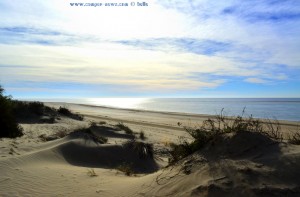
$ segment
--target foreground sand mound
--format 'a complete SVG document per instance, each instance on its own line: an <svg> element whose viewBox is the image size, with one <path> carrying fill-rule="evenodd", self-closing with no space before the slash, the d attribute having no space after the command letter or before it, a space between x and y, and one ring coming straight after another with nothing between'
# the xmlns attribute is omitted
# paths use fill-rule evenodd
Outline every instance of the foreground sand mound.
<svg viewBox="0 0 300 197"><path fill-rule="evenodd" d="M77 166L96 168L116 168L123 164L127 164L131 166L132 170L137 173L150 173L158 170L158 166L153 158L149 157L142 158L137 152L131 149L125 147L121 145L117 145L101 144L103 145L95 144L92 140L81 139L73 140L55 147L55 151L57 151L69 164Z"/></svg>
<svg viewBox="0 0 300 197"><path fill-rule="evenodd" d="M198 116L176 115L148 112L135 112L117 109L100 108L90 107L91 111L86 111L92 118L79 121L63 117L50 124L22 124L25 133L24 137L13 139L0 139L0 196L158 196L300 196L299 186L300 152L300 146L292 145L282 142L278 143L263 135L256 133L241 133L231 136L223 136L213 141L201 150L171 166L158 170L159 166L166 166L168 162L170 143L176 143L179 136L189 137L187 133L177 126L177 122L191 119L198 120ZM155 148L155 160L151 157L142 158L131 146L123 147L123 143L136 137L142 130L147 138L142 142L154 144ZM125 164L131 165L132 170L139 174L126 177L119 166ZM116 126L122 120L132 129L133 133L120 129ZM93 137L108 137L107 144L96 144ZM51 137L52 141L48 141L38 136ZM90 128L88 130L73 132L81 128ZM287 126L285 131L295 127ZM69 137L57 139L66 135ZM95 175L90 174L94 171Z"/></svg>
<svg viewBox="0 0 300 197"><path fill-rule="evenodd" d="M300 151L299 146L292 145L285 143L274 142L267 137L257 133L239 133L236 135L220 139L210 144L202 150L192 155L173 166L163 170L156 178L156 183L153 190L149 191L149 196L175 195L180 196L300 196Z"/></svg>

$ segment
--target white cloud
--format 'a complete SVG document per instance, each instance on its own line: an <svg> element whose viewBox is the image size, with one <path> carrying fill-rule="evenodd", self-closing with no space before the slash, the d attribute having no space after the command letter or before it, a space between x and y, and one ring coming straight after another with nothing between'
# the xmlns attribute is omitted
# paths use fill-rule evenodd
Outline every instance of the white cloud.
<svg viewBox="0 0 300 197"><path fill-rule="evenodd" d="M241 77L246 82L260 84L275 80L287 80L291 74L281 66L284 65L299 72L300 65L299 61L300 41L298 37L300 30L300 21L273 23L265 22L252 23L237 15L221 15L222 10L234 4L237 1L215 2L205 0L189 2L184 1L168 1L166 8L161 5L161 1L148 0L149 7L121 7L117 8L99 7L71 7L68 1L55 0L51 1L43 1L29 0L16 3L11 1L1 2L3 9L0 10L0 27L25 27L39 30L40 32L55 31L62 34L56 35L33 34L25 31L18 34L14 37L10 34L6 34L0 47L0 53L1 65L21 66L17 68L2 67L0 76L7 81L22 80L47 81L69 81L81 83L127 85L142 90L154 89L159 91L189 89L214 88L226 83L227 78ZM214 40L232 44L230 49L226 51L220 51L213 55L197 54L163 45L154 50L150 50L114 43L115 40L148 39L155 38L189 38ZM39 45L40 40L50 41L55 44ZM253 12L262 10L263 6L258 5L253 8ZM15 39L16 43L6 43L10 39ZM173 8L167 7L173 2ZM90 0L81 0L86 3Z"/></svg>
<svg viewBox="0 0 300 197"><path fill-rule="evenodd" d="M268 81L263 79L257 78L248 78L244 80L246 81L246 82L258 84L263 84L268 83Z"/></svg>

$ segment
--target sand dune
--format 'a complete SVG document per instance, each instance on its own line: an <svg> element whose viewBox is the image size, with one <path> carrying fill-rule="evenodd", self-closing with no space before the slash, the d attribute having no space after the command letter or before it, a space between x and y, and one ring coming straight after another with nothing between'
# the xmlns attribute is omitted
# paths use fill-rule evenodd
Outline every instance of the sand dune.
<svg viewBox="0 0 300 197"><path fill-rule="evenodd" d="M68 108L86 115L85 121L80 121L62 117L53 124L44 123L40 124L27 123L21 124L25 132L25 136L14 139L0 139L0 196L299 196L300 192L300 145L292 145L285 142L275 142L264 136L253 133L241 133L221 139L171 166L168 166L168 144L172 142L178 142L178 136L190 137L176 123L181 122L188 125L198 124L207 116L202 116L182 114L135 111L104 108L95 108L72 104ZM154 157L142 158L136 151L123 145L127 140L132 140L132 136L115 126L120 121L125 122L136 134L142 130L145 134L147 143L154 144ZM109 138L106 144L96 143L85 135L78 133L73 133L62 138L46 142L37 136L55 136L58 132L71 133L74 129L89 126L91 121L96 123L91 129L95 135ZM123 164L128 164L134 172L134 176L127 176L119 170ZM285 122L282 126L283 131L287 132L297 126L298 122ZM97 176L91 176L87 173L93 169ZM51 103L52 106L61 105Z"/></svg>

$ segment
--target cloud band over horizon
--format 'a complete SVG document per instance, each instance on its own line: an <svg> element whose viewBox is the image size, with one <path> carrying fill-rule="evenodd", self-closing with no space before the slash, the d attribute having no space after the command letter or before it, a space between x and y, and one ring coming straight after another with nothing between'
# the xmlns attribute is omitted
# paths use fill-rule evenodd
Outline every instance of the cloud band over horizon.
<svg viewBox="0 0 300 197"><path fill-rule="evenodd" d="M148 1L149 7L116 7L112 8L102 7L72 7L68 4L74 1L46 1L40 2L32 0L24 2L0 2L0 15L3 19L0 24L0 84L4 85L8 92L21 98L45 96L50 93L54 97L142 97L146 96L153 97L300 97L300 55L300 2L295 0L277 1L273 0L261 1L238 1L212 2L207 0L191 1Z"/></svg>

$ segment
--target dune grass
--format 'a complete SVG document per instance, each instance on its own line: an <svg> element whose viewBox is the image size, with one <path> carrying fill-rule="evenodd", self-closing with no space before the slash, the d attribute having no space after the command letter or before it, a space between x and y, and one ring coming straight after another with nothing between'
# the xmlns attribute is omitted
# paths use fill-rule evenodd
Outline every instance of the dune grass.
<svg viewBox="0 0 300 197"><path fill-rule="evenodd" d="M122 172L127 176L130 176L134 174L135 173L133 169L131 164L127 163L123 163L116 168L116 169Z"/></svg>
<svg viewBox="0 0 300 197"><path fill-rule="evenodd" d="M148 143L141 142L134 140L128 140L130 141L126 141L123 145L124 148L128 148L128 149L132 150L138 154L140 158L153 158L154 153L153 149L153 145Z"/></svg>
<svg viewBox="0 0 300 197"><path fill-rule="evenodd" d="M92 140L96 143L102 144L107 143L108 139L105 137L96 135L92 132L91 127L87 128L80 128L76 129L68 135L79 133L83 133L85 138L91 139Z"/></svg>
<svg viewBox="0 0 300 197"><path fill-rule="evenodd" d="M140 131L139 136L139 137L141 140L145 140L146 139L144 131Z"/></svg>
<svg viewBox="0 0 300 197"><path fill-rule="evenodd" d="M87 175L91 177L95 177L98 176L94 170L95 169L88 169L87 174Z"/></svg>
<svg viewBox="0 0 300 197"><path fill-rule="evenodd" d="M105 121L100 121L99 124L102 125L104 125L108 123Z"/></svg>
<svg viewBox="0 0 300 197"><path fill-rule="evenodd" d="M134 135L133 130L132 132L132 128L131 130L128 126L121 122L120 121L117 125L116 123L116 127L124 131L125 131L125 133L130 135Z"/></svg>
<svg viewBox="0 0 300 197"><path fill-rule="evenodd" d="M73 113L73 112L66 107L64 107L60 106L58 110L57 110L59 114L69 117L73 119L82 121L84 119L82 115Z"/></svg>
<svg viewBox="0 0 300 197"><path fill-rule="evenodd" d="M90 127L96 127L97 125L97 123L93 121L91 122L90 123Z"/></svg>
<svg viewBox="0 0 300 197"><path fill-rule="evenodd" d="M226 118L224 115L222 109L221 113L213 118L210 118L206 120L199 126L193 128L191 127L183 127L186 132L193 138L192 142L189 142L183 138L181 138L179 144L170 143L171 148L170 153L171 157L169 161L171 164L176 162L189 155L201 149L208 144L213 142L217 139L228 133L236 134L239 132L255 132L266 136L271 139L275 141L283 141L283 135L280 129L280 125L277 120L273 121L262 122L261 120L253 118L252 116L247 117L243 117L244 111L242 115L231 118ZM294 138L290 140L295 143L299 143L300 135L294 135ZM182 125L178 124L180 126Z"/></svg>
<svg viewBox="0 0 300 197"><path fill-rule="evenodd" d="M288 141L290 143L296 145L300 145L300 127L298 126L297 130L290 135Z"/></svg>

